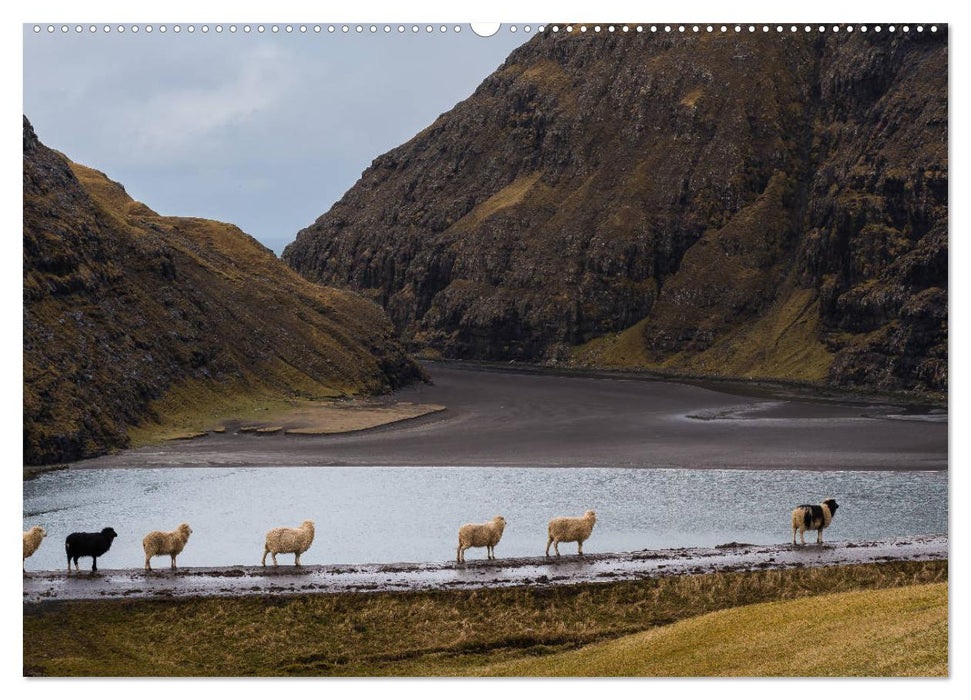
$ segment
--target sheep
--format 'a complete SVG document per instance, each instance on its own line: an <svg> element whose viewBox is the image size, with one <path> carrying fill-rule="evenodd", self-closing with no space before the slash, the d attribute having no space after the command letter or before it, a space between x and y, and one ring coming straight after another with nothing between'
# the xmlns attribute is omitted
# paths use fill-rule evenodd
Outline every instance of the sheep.
<svg viewBox="0 0 971 700"><path fill-rule="evenodd" d="M505 519L501 516L495 516L492 520L481 524L465 524L459 530L458 537L457 562L462 564L465 560L465 550L471 547L487 547L487 559L495 559L494 548L501 539L505 525Z"/></svg>
<svg viewBox="0 0 971 700"><path fill-rule="evenodd" d="M23 569L25 572L25 567L26 559L31 556L39 547L47 533L41 526L33 526L30 530L23 532Z"/></svg>
<svg viewBox="0 0 971 700"><path fill-rule="evenodd" d="M582 545L585 540L589 538L596 521L596 515L594 511L588 509L582 517L557 517L550 520L548 526L548 541L546 547L546 556L549 557L549 546L553 544L556 555L560 556L557 545L561 542L578 542L578 555L583 557Z"/></svg>
<svg viewBox="0 0 971 700"><path fill-rule="evenodd" d="M73 532L65 539L65 547L68 563L68 570L70 574L70 564L73 559L76 571L79 570L78 558L88 556L93 557L92 572L97 572L97 558L105 553L110 549L113 539L117 537L117 533L109 526L96 533Z"/></svg>
<svg viewBox="0 0 971 700"><path fill-rule="evenodd" d="M829 498L818 505L810 505L806 504L797 506L793 511L791 520L793 537L793 545L796 545L796 532L800 535L801 543L805 546L804 530L817 530L817 544L823 544L823 529L829 526L838 507L835 499Z"/></svg>
<svg viewBox="0 0 971 700"><path fill-rule="evenodd" d="M297 529L282 527L272 529L266 533L265 548L262 561L264 567L267 554L272 554L273 565L277 567L277 560L276 555L282 553L295 553L295 566L300 566L300 555L308 550L314 540L314 521L306 520Z"/></svg>
<svg viewBox="0 0 971 700"><path fill-rule="evenodd" d="M151 571L150 559L155 556L170 555L172 569L177 569L176 558L183 550L192 531L188 523L182 523L172 532L152 531L143 538L143 547L145 554L145 571Z"/></svg>

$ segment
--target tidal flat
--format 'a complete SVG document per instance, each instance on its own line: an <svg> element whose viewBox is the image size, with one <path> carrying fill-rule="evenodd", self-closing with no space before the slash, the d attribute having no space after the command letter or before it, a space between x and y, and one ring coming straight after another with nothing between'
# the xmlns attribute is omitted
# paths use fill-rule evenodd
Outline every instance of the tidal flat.
<svg viewBox="0 0 971 700"><path fill-rule="evenodd" d="M374 429L336 435L262 434L232 431L125 451L72 464L72 468L324 466L457 466L824 470L947 470L948 413L945 406L917 405L888 397L824 396L754 384L665 381L621 375L568 375L428 362L430 382L411 385L394 393L388 400L446 407L430 415Z"/></svg>

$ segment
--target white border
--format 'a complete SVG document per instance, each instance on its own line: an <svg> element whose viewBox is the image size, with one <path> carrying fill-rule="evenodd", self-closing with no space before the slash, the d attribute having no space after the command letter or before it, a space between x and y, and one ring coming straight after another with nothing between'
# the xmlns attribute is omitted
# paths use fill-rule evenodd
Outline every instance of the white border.
<svg viewBox="0 0 971 700"><path fill-rule="evenodd" d="M8 445L19 446L22 402L20 287L22 257L15 248L21 223L19 150L22 100L22 23L103 22L299 22L443 22L498 21L533 24L587 18L618 23L644 21L652 23L719 22L747 23L786 22L854 23L923 20L949 23L951 126L950 182L953 193L968 158L960 114L968 115L965 52L960 43L964 25L954 4L939 2L862 2L818 0L800 5L765 1L727 4L710 0L691 4L568 0L531 4L518 0L493 0L473 7L466 3L414 0L410 3L373 0L342 5L287 0L210 3L175 0L148 6L131 2L60 1L4 4L2 55L3 94L11 97L3 114L2 160L4 232L2 261L3 307L7 341L1 346L8 374L2 418ZM330 679L317 687L287 685L284 693L376 693L428 697L490 697L496 694L519 696L552 693L564 698L580 698L600 691L623 697L644 697L646 693L701 692L736 697L773 697L796 690L779 686L801 681L663 681L653 680L604 682L590 681L342 681ZM192 696L221 692L223 683L232 683L232 693L246 697L278 690L279 681L60 681L22 678L22 619L20 611L21 583L13 575L13 520L20 521L21 489L15 482L16 464L7 464L8 488L4 489L4 512L8 514L3 561L8 563L2 586L8 622L3 667L8 691L37 699L78 692L106 697L162 698L175 692ZM968 456L966 422L967 382L962 359L953 349L966 346L968 286L961 271L969 256L961 234L951 237L950 316L951 362L951 513L964 491L963 458ZM951 605L951 681L865 681L833 681L799 690L824 694L874 691L887 698L908 697L923 691L952 696L967 675L954 649L963 649L965 616L962 591ZM965 580L965 529L959 516L952 518L951 592ZM950 199L951 231L964 231L961 197Z"/></svg>

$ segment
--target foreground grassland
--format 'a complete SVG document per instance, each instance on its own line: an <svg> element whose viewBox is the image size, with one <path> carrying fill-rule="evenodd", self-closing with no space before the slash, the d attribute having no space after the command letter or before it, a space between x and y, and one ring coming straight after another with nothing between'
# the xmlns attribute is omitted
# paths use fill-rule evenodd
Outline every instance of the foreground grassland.
<svg viewBox="0 0 971 700"><path fill-rule="evenodd" d="M797 570L712 574L641 581L543 588L149 601L110 601L55 603L24 606L24 673L31 675L444 675L542 673L624 673L623 650L631 644L632 672L651 670L642 664L649 654L663 654L665 673L789 673L933 675L946 673L946 562L908 562ZM806 598L855 591L868 591L862 598ZM743 608L757 604L793 601L792 607ZM740 615L736 621L720 616L699 617L720 611ZM616 650L596 644L615 640ZM891 588L889 598L874 594ZM741 636L734 624L747 625ZM774 650L781 638L788 646ZM678 657L688 663L678 671ZM853 619L832 619L850 613Z"/></svg>
<svg viewBox="0 0 971 700"><path fill-rule="evenodd" d="M818 596L807 600L766 603L711 613L649 631L547 657L523 660L476 669L475 675L531 676L947 676L947 584L937 583L878 590L868 590Z"/></svg>

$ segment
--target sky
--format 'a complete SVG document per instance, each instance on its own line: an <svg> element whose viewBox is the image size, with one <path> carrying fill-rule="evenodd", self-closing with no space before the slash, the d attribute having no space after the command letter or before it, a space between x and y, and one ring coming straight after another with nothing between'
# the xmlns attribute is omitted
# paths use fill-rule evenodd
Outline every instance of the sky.
<svg viewBox="0 0 971 700"><path fill-rule="evenodd" d="M233 223L279 254L299 230L311 224L350 188L375 157L406 141L466 97L520 45L536 33L510 32L507 24L489 38L476 36L467 25L442 33L438 24L433 31L382 32L336 31L278 32L235 32L179 32L140 31L82 32L33 32L33 25L24 25L24 111L43 143L123 184L130 195L163 215L196 216Z"/></svg>

